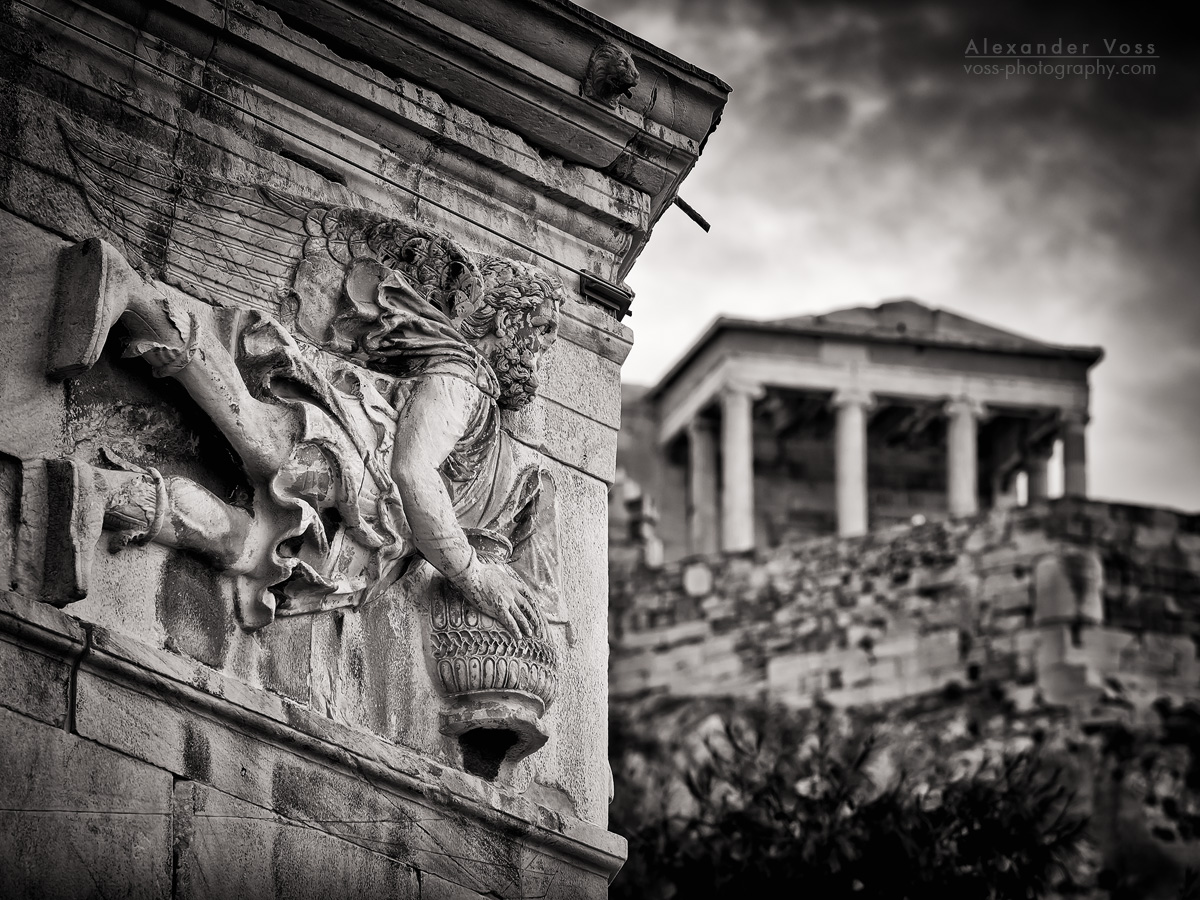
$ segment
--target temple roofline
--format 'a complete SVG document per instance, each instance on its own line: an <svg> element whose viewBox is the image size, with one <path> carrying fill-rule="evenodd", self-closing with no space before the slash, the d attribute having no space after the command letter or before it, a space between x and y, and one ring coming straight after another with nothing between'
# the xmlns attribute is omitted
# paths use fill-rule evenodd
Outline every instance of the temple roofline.
<svg viewBox="0 0 1200 900"><path fill-rule="evenodd" d="M815 321L824 316L812 316L813 321L800 324L793 320L758 320L726 316L718 316L646 394L647 399L656 400L684 373L694 359L722 333L735 331L842 339L868 343L938 347L1019 356L1032 356L1086 361L1089 368L1103 359L1104 349L1098 346L1060 345L1040 342L1014 335L1012 342L981 340L941 333L897 332L893 334L846 324ZM960 320L975 321L954 313Z"/></svg>

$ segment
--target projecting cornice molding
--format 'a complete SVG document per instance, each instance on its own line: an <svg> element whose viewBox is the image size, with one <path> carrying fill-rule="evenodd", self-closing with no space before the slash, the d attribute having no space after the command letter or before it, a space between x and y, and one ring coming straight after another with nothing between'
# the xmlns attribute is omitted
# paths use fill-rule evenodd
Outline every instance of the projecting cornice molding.
<svg viewBox="0 0 1200 900"><path fill-rule="evenodd" d="M537 249L490 245L497 229L467 230L467 243L532 253L560 266L570 285L585 270L614 288L589 301L619 317L628 310L622 285L662 212L670 205L721 115L729 88L717 79L571 4L554 0L510 0L493 6L453 0L396 4L382 0L273 0L227 4L219 0L163 0L153 4L133 1L80 7L70 23L47 11L33 17L62 35L64 53L91 53L98 41L130 61L117 78L167 75L251 139L251 147L270 149L326 180L380 196L373 199L441 228L447 217L499 222L502 242L538 222ZM175 101L163 122L194 128L191 104Z"/></svg>
<svg viewBox="0 0 1200 900"><path fill-rule="evenodd" d="M346 58L433 89L446 100L465 107L569 162L599 170L649 197L651 226L671 203L718 121L730 88L715 77L569 3L551 0L481 4L466 0L436 0L398 4L376 0L268 0L263 5L280 13L287 25L322 42ZM595 51L606 44L628 53L640 77L618 105L583 88ZM649 234L648 227L633 243L618 273L618 281L627 273Z"/></svg>

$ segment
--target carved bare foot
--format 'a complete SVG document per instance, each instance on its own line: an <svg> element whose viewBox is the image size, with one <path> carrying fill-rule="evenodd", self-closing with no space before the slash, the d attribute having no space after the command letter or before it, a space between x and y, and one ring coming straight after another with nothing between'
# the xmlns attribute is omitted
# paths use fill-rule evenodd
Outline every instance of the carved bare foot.
<svg viewBox="0 0 1200 900"><path fill-rule="evenodd" d="M506 565L488 562L475 558L463 573L454 580L455 586L472 606L481 613L490 617L517 637L545 635L547 629L543 612L524 582Z"/></svg>

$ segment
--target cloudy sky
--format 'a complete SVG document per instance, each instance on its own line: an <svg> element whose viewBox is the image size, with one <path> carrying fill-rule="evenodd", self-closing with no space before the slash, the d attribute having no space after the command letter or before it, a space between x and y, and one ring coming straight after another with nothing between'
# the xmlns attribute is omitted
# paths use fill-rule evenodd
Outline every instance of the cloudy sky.
<svg viewBox="0 0 1200 900"><path fill-rule="evenodd" d="M681 194L714 224L707 236L677 209L665 215L633 272L635 348L624 369L628 381L649 384L665 371L710 319L724 312L764 318L834 309L903 295L1053 342L1102 345L1108 356L1093 372L1093 423L1090 431L1091 489L1096 497L1200 510L1200 48L1199 31L1137 2L1118 15L1088 3L1053 10L1042 3L1001 2L978 6L904 2L797 3L774 0L585 0L592 11L727 80L734 88L726 113ZM1155 46L1155 75L991 77L963 71L969 40L1089 42L1089 57L1108 54L1104 41Z"/></svg>

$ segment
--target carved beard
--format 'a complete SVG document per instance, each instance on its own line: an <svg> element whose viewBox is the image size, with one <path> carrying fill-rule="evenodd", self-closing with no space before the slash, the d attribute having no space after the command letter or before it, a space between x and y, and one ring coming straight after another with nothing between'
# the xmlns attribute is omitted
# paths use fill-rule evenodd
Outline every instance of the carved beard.
<svg viewBox="0 0 1200 900"><path fill-rule="evenodd" d="M490 360L500 386L500 395L497 401L501 407L515 410L526 406L535 396L538 386L538 380L535 373L536 359L530 340L519 340L500 346Z"/></svg>

